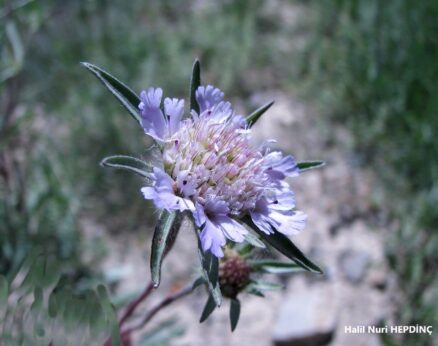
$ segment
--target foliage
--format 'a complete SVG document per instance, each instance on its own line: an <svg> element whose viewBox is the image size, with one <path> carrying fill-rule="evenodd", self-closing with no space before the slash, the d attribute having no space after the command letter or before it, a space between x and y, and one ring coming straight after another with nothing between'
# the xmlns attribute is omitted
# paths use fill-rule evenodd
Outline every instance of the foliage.
<svg viewBox="0 0 438 346"><path fill-rule="evenodd" d="M382 1L353 1L334 0L326 2L314 2L313 6L317 13L315 36L307 52L305 65L302 71L316 81L323 102L332 106L333 118L347 124L353 132L356 146L361 151L363 164L371 163L379 174L385 197L381 202L394 219L399 220L393 233L388 235L388 257L391 265L399 275L401 288L409 304L404 304L400 311L399 322L405 324L435 325L436 321L438 282L435 270L438 264L438 234L437 230L438 212L436 207L438 200L438 142L435 135L438 131L438 102L436 97L438 90L438 43L437 2L428 0L419 2L406 0ZM405 345L426 344L432 340L426 335L406 335Z"/></svg>
<svg viewBox="0 0 438 346"><path fill-rule="evenodd" d="M8 279L0 275L1 298L0 317L1 324L0 337L3 345L45 345L52 344L75 345L88 345L102 342L109 332L113 330L113 341L117 343L118 329L116 315L104 285L96 285L94 289L88 289L74 292L69 285L69 280L62 272L62 264L56 260L56 256L48 256L33 250L26 258L16 275Z"/></svg>

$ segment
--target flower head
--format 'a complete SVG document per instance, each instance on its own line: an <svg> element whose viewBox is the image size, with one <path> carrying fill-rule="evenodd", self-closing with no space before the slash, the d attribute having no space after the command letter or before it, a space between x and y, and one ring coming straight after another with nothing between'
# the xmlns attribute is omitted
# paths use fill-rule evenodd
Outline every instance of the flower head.
<svg viewBox="0 0 438 346"><path fill-rule="evenodd" d="M235 114L230 103L223 100L224 94L218 89L210 85L198 87L196 97L200 110L199 114L192 109L189 118L183 119L184 109L184 100L165 98L163 109L161 106L162 90L151 88L141 93L140 112L145 133L153 137L161 146L163 169L155 168L151 176L154 185L141 188L145 198L153 200L157 207L169 210L189 210L193 215L196 225L202 230L200 235L203 250L209 250L218 257L224 256L222 249L227 239L242 243L248 230L238 220L244 216L249 216L262 231L268 234L272 233L274 228L287 235L297 233L304 228L306 217L304 213L295 210L294 195L284 178L299 175L297 164L292 156L285 156L280 152L263 150L252 145L250 138L251 131L243 116Z"/></svg>

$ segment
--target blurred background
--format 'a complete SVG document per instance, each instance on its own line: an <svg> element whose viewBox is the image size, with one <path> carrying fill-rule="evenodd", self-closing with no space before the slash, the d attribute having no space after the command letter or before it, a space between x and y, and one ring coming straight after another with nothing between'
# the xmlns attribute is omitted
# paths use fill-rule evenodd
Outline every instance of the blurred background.
<svg viewBox="0 0 438 346"><path fill-rule="evenodd" d="M252 298L243 301L240 327L231 335L225 311L219 311L204 325L197 324L205 297L194 297L174 309L183 321L155 344L180 345L303 345L303 337L308 345L437 345L438 269L438 139L438 3L432 0L282 1L195 1L111 1L1 0L0 9L0 257L0 294L5 280L11 284L9 302L16 289L16 312L2 319L5 341L9 324L43 340L44 327L24 318L35 299L39 278L24 280L28 287L21 291L20 276L30 253L43 253L48 260L40 275L48 275L48 264L55 263L62 285L79 297L102 281L110 290L111 301L117 305L132 299L148 278L149 246L156 213L140 194L141 180L126 173L103 169L98 162L107 155L122 154L143 157L150 143L129 115L79 63L86 60L106 69L138 91L151 86L161 86L167 96L187 97L192 63L196 57L201 60L203 81L220 87L240 112L247 113L274 98L277 102L254 129L256 141L275 137L278 148L293 154L298 160L323 159L329 164L319 172L308 172L291 182L297 193L298 207L310 214L307 230L294 239L326 272L323 277L299 274L278 279L287 286L283 291L270 293L266 299ZM176 254L169 257L162 290L187 279L194 268L194 237L179 236ZM346 325L417 325L434 325L434 334L351 335L343 331ZM74 345L75 332L66 328ZM138 344L153 345L143 340L140 332ZM164 313L156 322L167 321Z"/></svg>

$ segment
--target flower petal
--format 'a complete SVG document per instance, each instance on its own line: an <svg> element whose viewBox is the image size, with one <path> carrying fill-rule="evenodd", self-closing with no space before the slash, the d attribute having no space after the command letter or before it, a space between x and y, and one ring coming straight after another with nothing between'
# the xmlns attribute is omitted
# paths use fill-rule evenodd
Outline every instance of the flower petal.
<svg viewBox="0 0 438 346"><path fill-rule="evenodd" d="M271 178L275 180L279 180L283 179L287 176L293 177L299 175L299 169L295 160L292 156L288 155L289 156L285 156L280 152L276 151L272 152L265 156L264 165L266 168L266 172Z"/></svg>
<svg viewBox="0 0 438 346"><path fill-rule="evenodd" d="M169 135L172 135L179 130L184 110L184 100L165 98L164 103L164 111L167 118L168 125Z"/></svg>
<svg viewBox="0 0 438 346"><path fill-rule="evenodd" d="M160 108L161 100L163 92L161 88L150 88L140 93L140 97L141 101L139 105L139 108L141 116L142 125L146 134L147 134L154 138L154 139L162 141L166 133L167 128L167 124L162 112Z"/></svg>
<svg viewBox="0 0 438 346"><path fill-rule="evenodd" d="M235 242L241 242L245 239L244 234L245 236L248 232L240 223L233 219L227 216L217 216L211 221L221 229L225 236L227 238Z"/></svg>
<svg viewBox="0 0 438 346"><path fill-rule="evenodd" d="M220 89L216 88L211 85L205 86L199 86L196 92L196 99L198 103L200 109L200 113L212 108L213 107L223 100L224 94Z"/></svg>
<svg viewBox="0 0 438 346"><path fill-rule="evenodd" d="M223 257L223 250L220 248L226 244L226 240L224 235L222 231L212 222L208 219L206 219L206 222L202 232L201 232L200 236L202 247L204 251L210 250L216 257Z"/></svg>
<svg viewBox="0 0 438 346"><path fill-rule="evenodd" d="M179 211L188 210L194 211L195 209L193 202L189 199L185 198L175 195L173 188L173 182L172 178L159 168L154 167L153 172L151 175L154 185L151 187L143 187L141 190L145 199L152 199L156 207L168 210L181 210Z"/></svg>
<svg viewBox="0 0 438 346"><path fill-rule="evenodd" d="M283 212L279 211L274 211L269 214L270 219L278 223L277 230L282 233L286 235L294 235L300 233L304 229L306 224L307 216L304 212L300 211Z"/></svg>

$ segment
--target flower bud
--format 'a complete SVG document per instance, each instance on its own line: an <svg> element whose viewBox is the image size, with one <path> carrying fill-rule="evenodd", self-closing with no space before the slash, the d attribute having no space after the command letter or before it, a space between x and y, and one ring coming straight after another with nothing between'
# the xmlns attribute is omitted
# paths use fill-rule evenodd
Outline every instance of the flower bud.
<svg viewBox="0 0 438 346"><path fill-rule="evenodd" d="M222 293L225 297L230 298L235 298L239 292L243 290L249 282L250 280L251 267L246 263L247 262L234 251L228 251L225 255L220 261L219 272L219 282Z"/></svg>

